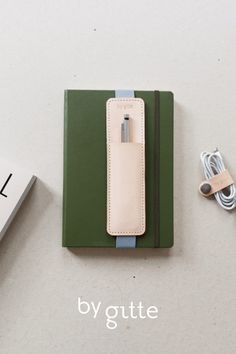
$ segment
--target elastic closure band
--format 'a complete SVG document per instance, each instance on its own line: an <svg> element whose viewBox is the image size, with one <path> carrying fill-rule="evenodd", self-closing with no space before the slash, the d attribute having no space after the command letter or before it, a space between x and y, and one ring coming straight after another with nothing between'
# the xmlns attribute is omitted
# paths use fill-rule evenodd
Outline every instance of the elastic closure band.
<svg viewBox="0 0 236 354"><path fill-rule="evenodd" d="M134 236L117 236L116 239L116 248L135 248L136 246L136 237ZM115 93L115 97L135 97L134 92L134 90L116 90Z"/></svg>

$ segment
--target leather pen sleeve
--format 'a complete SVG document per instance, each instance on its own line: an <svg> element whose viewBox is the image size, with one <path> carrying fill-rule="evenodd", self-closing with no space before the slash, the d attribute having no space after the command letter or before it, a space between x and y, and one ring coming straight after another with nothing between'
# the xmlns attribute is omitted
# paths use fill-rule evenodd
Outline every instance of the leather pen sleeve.
<svg viewBox="0 0 236 354"><path fill-rule="evenodd" d="M113 236L134 236L143 235L146 227L145 202L145 126L144 101L139 98L112 98L107 101L106 131L107 143L107 232ZM129 115L130 125L130 138L128 142L121 142L121 125L125 115Z"/></svg>

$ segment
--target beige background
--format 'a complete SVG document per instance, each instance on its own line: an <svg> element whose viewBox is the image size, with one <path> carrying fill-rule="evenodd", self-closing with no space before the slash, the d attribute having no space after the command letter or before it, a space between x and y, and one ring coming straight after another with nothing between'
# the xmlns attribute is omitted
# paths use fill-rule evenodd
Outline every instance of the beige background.
<svg viewBox="0 0 236 354"><path fill-rule="evenodd" d="M235 0L207 1L180 0L154 1L44 1L0 1L1 8L0 17L0 150L2 156L29 168L39 176L38 181L0 245L0 352L4 354L45 353L104 353L235 354L236 336L236 276L236 212L228 213L199 195L197 189L202 177L199 155L202 150L219 147L232 174L236 178L236 91L236 41ZM61 248L63 119L63 92L65 88L109 89L124 88L172 90L175 94L175 246L172 250L77 250L71 251ZM120 304L128 305L130 301L142 301L146 306L155 305L159 307L159 318L155 320L118 320L118 328L113 331L106 329L104 315L93 321L92 316L81 317L77 310L77 296L89 301L102 301L103 306Z"/></svg>

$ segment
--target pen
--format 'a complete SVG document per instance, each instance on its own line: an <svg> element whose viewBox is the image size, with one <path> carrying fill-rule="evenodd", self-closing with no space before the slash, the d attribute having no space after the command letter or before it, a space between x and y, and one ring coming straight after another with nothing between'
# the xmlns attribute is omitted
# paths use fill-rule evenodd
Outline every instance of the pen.
<svg viewBox="0 0 236 354"><path fill-rule="evenodd" d="M124 115L124 120L121 125L121 142L129 142L130 140L130 124L129 115L127 114Z"/></svg>

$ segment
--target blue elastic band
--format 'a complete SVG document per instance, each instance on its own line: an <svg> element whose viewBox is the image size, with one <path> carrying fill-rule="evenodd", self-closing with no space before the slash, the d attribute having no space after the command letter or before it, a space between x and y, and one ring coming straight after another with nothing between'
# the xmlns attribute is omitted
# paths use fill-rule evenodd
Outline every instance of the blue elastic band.
<svg viewBox="0 0 236 354"><path fill-rule="evenodd" d="M116 239L116 248L135 248L136 246L136 237L134 236L117 236ZM134 90L116 90L115 93L115 97L134 97Z"/></svg>

